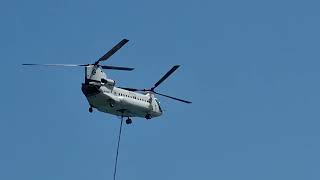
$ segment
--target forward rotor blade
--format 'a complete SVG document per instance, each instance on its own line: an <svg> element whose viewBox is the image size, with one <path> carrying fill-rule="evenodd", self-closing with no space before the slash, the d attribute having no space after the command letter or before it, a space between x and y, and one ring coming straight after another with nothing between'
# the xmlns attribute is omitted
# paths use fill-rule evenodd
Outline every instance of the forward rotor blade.
<svg viewBox="0 0 320 180"><path fill-rule="evenodd" d="M99 66L103 69L107 69L118 70L131 71L135 69L133 68L124 67L112 66L106 66L102 65L104 66Z"/></svg>
<svg viewBox="0 0 320 180"><path fill-rule="evenodd" d="M166 79L178 68L180 67L180 65L176 65L172 67L157 83L156 82L153 88L150 89L153 90L157 87Z"/></svg>
<svg viewBox="0 0 320 180"><path fill-rule="evenodd" d="M179 101L186 103L192 103L192 102L185 100L173 97L163 94L155 92L153 93L169 98Z"/></svg>
<svg viewBox="0 0 320 180"><path fill-rule="evenodd" d="M103 56L97 61L94 63L95 65L99 64L100 61L104 61L108 59L109 58L123 46L130 40L124 39L122 40L110 50Z"/></svg>
<svg viewBox="0 0 320 180"><path fill-rule="evenodd" d="M57 66L72 67L87 66L90 64L23 64L21 65L25 65L32 66L30 65L35 66Z"/></svg>

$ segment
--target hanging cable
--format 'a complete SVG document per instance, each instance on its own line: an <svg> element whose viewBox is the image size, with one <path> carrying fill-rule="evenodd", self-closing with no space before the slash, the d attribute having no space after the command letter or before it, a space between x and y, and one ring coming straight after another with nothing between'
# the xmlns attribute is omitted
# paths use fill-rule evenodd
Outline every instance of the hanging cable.
<svg viewBox="0 0 320 180"><path fill-rule="evenodd" d="M114 178L112 179L116 180L117 166L118 157L120 144L122 130L123 120L123 115L121 118L121 122L119 131L118 140L116 155L114 170Z"/></svg>

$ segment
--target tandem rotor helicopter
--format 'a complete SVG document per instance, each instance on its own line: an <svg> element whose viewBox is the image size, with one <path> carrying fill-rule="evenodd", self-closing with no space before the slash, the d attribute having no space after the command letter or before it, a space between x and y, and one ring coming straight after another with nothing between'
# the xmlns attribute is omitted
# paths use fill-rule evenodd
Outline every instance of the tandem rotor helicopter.
<svg viewBox="0 0 320 180"><path fill-rule="evenodd" d="M173 73L173 72L179 68L179 64L174 66L158 81L154 85L154 86L148 89L140 89L124 87L116 87L113 79L108 79L106 74L101 70L103 69L116 70L131 71L135 68L100 65L99 63L107 60L116 52L130 40L123 39L103 56L92 64L21 64L24 65L56 66L73 67L85 67L85 80L82 84L81 90L86 97L90 105L89 112L92 113L94 108L102 112L122 117L127 117L126 124L131 124L132 122L131 117L139 117L149 119L156 117L161 116L163 112L159 102L155 95L163 96L175 100L186 103L192 103L189 101L185 100L159 93L154 90Z"/></svg>

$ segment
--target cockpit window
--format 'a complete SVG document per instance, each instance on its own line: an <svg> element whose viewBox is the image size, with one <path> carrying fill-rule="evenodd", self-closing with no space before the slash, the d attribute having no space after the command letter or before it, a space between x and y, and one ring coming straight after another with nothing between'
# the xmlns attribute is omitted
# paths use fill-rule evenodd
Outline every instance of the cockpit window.
<svg viewBox="0 0 320 180"><path fill-rule="evenodd" d="M155 100L159 108L160 112L162 112L162 110L159 102L156 98Z"/></svg>

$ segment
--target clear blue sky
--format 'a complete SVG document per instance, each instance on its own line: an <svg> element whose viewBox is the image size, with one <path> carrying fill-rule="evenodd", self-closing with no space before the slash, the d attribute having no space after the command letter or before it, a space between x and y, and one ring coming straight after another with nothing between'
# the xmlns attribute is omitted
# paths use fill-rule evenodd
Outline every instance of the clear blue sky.
<svg viewBox="0 0 320 180"><path fill-rule="evenodd" d="M0 157L0 179L7 180L31 179L36 180L93 180L112 179L117 133L120 121L116 117L98 112L91 114L87 112L88 104L80 89L83 78L83 69L66 68L22 67L21 63L92 63L124 37L131 41L105 64L135 67L133 72L108 72L109 77L116 80L118 85L148 88L156 81L174 64L182 65L174 75L159 87L160 92L194 101L191 105L160 98L165 113L162 117L149 121L135 118L132 125L124 127L119 160L118 180L134 179L147 180L181 179L185 180L206 179L232 180L236 179L255 180L285 179L296 180L320 180L320 110L320 60L320 5L319 1L298 1L286 0L256 1L251 0L204 1L172 1L168 0L156 1L139 0L133 1L115 1L97 0L87 1L57 0L53 1L41 0L22 1L14 0L3 0L0 7L1 64Z"/></svg>

